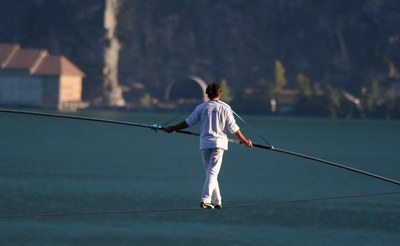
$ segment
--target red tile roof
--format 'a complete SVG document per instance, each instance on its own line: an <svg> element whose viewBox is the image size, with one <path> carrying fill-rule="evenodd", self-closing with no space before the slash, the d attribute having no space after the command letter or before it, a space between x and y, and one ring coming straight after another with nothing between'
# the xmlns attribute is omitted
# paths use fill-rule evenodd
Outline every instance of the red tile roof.
<svg viewBox="0 0 400 246"><path fill-rule="evenodd" d="M84 73L67 59L63 56L54 56L50 55L45 57L44 57L42 61L32 74L35 75L71 75L83 77Z"/></svg>
<svg viewBox="0 0 400 246"><path fill-rule="evenodd" d="M63 56L53 56L48 54L47 50L33 49L22 49L16 44L0 44L0 68L5 70L8 69L15 69L28 70L31 75L46 75L50 76L71 75L83 77L84 73L67 59Z"/></svg>
<svg viewBox="0 0 400 246"><path fill-rule="evenodd" d="M48 54L46 50L30 49L18 49L13 55L9 62L5 64L4 69L27 69L33 72L36 67L44 57Z"/></svg>
<svg viewBox="0 0 400 246"><path fill-rule="evenodd" d="M0 68L2 68L9 62L12 57L13 54L19 49L19 45L13 44L0 44Z"/></svg>

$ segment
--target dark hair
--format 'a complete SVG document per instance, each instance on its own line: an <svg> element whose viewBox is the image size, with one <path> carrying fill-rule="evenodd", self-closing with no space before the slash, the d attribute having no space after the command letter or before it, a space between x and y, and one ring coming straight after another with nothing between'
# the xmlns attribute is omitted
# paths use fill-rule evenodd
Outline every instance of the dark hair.
<svg viewBox="0 0 400 246"><path fill-rule="evenodd" d="M222 93L222 89L220 85L216 83L212 83L208 85L206 89L206 93L209 99L213 99L221 95Z"/></svg>

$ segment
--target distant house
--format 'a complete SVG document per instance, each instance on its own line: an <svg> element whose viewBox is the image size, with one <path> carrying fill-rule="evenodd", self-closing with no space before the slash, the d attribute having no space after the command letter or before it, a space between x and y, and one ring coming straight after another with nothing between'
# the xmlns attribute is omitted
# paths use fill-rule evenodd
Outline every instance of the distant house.
<svg viewBox="0 0 400 246"><path fill-rule="evenodd" d="M293 111L296 104L298 100L298 94L299 94L298 90L290 89L282 89L276 96L276 98L270 100L271 107L271 111L283 114L289 113Z"/></svg>
<svg viewBox="0 0 400 246"><path fill-rule="evenodd" d="M23 49L17 44L0 44L0 105L7 106L25 106L34 107L55 108L61 110L72 110L77 108L82 105L81 95L82 93L82 79L85 74L67 59L63 56L50 55L46 50L36 49Z"/></svg>

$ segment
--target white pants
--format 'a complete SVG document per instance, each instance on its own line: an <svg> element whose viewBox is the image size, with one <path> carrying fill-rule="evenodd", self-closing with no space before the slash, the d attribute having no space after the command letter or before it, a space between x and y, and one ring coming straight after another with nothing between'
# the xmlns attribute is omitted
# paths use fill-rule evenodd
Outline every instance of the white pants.
<svg viewBox="0 0 400 246"><path fill-rule="evenodd" d="M224 150L220 148L213 148L211 149L205 149L201 150L203 167L206 173L206 177L203 188L201 201L207 203L212 203L216 205L222 204L221 196L218 181L218 175L221 167L223 156Z"/></svg>

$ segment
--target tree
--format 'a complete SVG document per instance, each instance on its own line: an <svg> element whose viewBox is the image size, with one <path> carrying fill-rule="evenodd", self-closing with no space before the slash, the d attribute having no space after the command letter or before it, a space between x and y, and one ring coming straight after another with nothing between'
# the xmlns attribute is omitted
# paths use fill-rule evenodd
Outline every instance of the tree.
<svg viewBox="0 0 400 246"><path fill-rule="evenodd" d="M294 113L300 115L324 116L326 115L325 107L327 102L326 98L322 97L324 93L320 87L319 83L312 83L308 77L302 73L299 73L296 78L297 87L298 91L296 103L294 107Z"/></svg>
<svg viewBox="0 0 400 246"><path fill-rule="evenodd" d="M275 63L275 78L274 82L275 82L274 86L274 90L275 94L278 94L282 88L286 85L287 81L287 80L285 76L285 69L281 61L280 60L276 60Z"/></svg>
<svg viewBox="0 0 400 246"><path fill-rule="evenodd" d="M103 57L104 61L103 72L103 89L104 103L109 106L125 106L125 101L122 94L122 90L119 85L118 80L118 68L119 58L120 44L116 34L117 21L118 9L120 4L120 0L105 0L104 23L104 27L106 31L105 38L105 43Z"/></svg>
<svg viewBox="0 0 400 246"><path fill-rule="evenodd" d="M285 69L282 63L278 60L275 61L274 72L274 82L272 82L272 83L265 79L261 79L257 80L256 85L256 92L255 94L263 101L268 101L269 105L271 111L274 112L277 110L277 97L281 90L285 85L287 81L285 75Z"/></svg>
<svg viewBox="0 0 400 246"><path fill-rule="evenodd" d="M392 91L388 91L385 96L385 119L391 119L393 116L394 118L394 113L396 105L396 98Z"/></svg>
<svg viewBox="0 0 400 246"><path fill-rule="evenodd" d="M232 97L231 99L230 92L230 87L229 89L228 83L226 79L222 79L221 82L222 92L223 92L220 98L223 101L227 102L231 101Z"/></svg>
<svg viewBox="0 0 400 246"><path fill-rule="evenodd" d="M308 78L302 73L297 75L296 81L299 88L299 94L300 98L309 98L312 94L311 85L310 87L310 82L309 78Z"/></svg>
<svg viewBox="0 0 400 246"><path fill-rule="evenodd" d="M365 109L368 114L373 114L374 111L376 107L379 97L379 81L375 79L371 81L370 81L366 88L364 88L364 99Z"/></svg>
<svg viewBox="0 0 400 246"><path fill-rule="evenodd" d="M327 92L328 102L328 106L327 106L329 117L334 118L338 117L340 112L341 102L341 96L340 92L329 84L328 84L326 88Z"/></svg>
<svg viewBox="0 0 400 246"><path fill-rule="evenodd" d="M270 82L265 79L258 79L256 83L256 89L255 93L259 99L263 103L268 102L268 112L269 110L275 113L276 109L276 105L275 92L273 83Z"/></svg>
<svg viewBox="0 0 400 246"><path fill-rule="evenodd" d="M313 94L317 96L319 96L323 95L324 92L323 91L321 88L321 87L319 82L315 82L313 85Z"/></svg>
<svg viewBox="0 0 400 246"><path fill-rule="evenodd" d="M312 114L314 113L312 107L311 103L312 99L312 94L310 86L310 80L302 73L297 75L296 79L296 83L298 88L297 101L294 108L295 113L303 115L305 114L307 115Z"/></svg>

